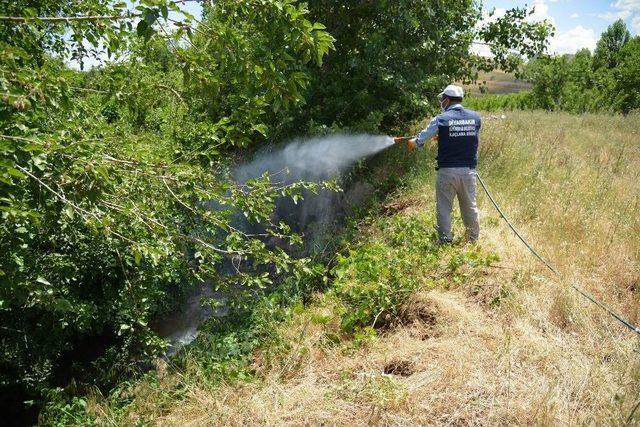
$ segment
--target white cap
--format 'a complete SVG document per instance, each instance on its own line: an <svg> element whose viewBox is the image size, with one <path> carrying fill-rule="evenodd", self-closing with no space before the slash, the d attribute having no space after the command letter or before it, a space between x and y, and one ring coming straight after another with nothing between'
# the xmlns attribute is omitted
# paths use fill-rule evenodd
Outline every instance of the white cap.
<svg viewBox="0 0 640 427"><path fill-rule="evenodd" d="M464 93L463 89L459 86L455 85L448 85L442 92L438 94L438 98L440 99L444 96L456 98L462 98L464 97Z"/></svg>

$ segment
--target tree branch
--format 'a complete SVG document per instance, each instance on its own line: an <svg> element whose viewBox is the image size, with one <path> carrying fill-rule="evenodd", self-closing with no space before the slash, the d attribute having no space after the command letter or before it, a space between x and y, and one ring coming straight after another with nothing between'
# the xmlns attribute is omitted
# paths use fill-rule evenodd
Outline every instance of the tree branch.
<svg viewBox="0 0 640 427"><path fill-rule="evenodd" d="M135 13L137 14L117 15L97 15L77 16L55 17L32 17L10 16L0 16L0 21L9 22L19 24L36 21L45 22L51 22L55 23L60 22L85 21L117 20L129 19L140 16L142 15Z"/></svg>
<svg viewBox="0 0 640 427"><path fill-rule="evenodd" d="M34 175L28 170L21 166L16 164L15 166L24 173L26 174L52 193L60 200L64 203L69 205L75 210L80 213L94 218L100 221L100 217L94 213L88 211L75 204L60 193L55 190L40 179ZM134 244L139 244L139 243L121 234L110 228L108 228L108 231L113 234L120 239L128 242Z"/></svg>
<svg viewBox="0 0 640 427"><path fill-rule="evenodd" d="M183 98L179 92L173 88L169 86L162 84L158 84L157 87L163 89L167 90L173 93L181 102L185 102Z"/></svg>
<svg viewBox="0 0 640 427"><path fill-rule="evenodd" d="M83 92L97 93L106 94L111 93L108 91L100 90L89 88L85 88L73 86L69 87L73 90Z"/></svg>
<svg viewBox="0 0 640 427"><path fill-rule="evenodd" d="M40 141L27 138L18 136L15 136L0 134L0 138L3 138L11 140L24 141L34 143L39 143Z"/></svg>
<svg viewBox="0 0 640 427"><path fill-rule="evenodd" d="M96 217L94 218L99 219L95 214L88 211L75 204L60 193L55 190L43 181L36 176L32 174L29 170L21 166L16 164L15 167L36 181L42 186L51 192L63 202L69 205L77 211L81 213L86 215Z"/></svg>
<svg viewBox="0 0 640 427"><path fill-rule="evenodd" d="M182 201L171 189L164 178L162 180L165 186L171 195L175 198L178 203L193 213L197 214L197 213L193 208Z"/></svg>

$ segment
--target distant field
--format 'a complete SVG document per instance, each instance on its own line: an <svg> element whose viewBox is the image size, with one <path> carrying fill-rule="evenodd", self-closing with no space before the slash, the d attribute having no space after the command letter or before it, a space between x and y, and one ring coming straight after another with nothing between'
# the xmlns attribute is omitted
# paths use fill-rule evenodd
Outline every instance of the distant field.
<svg viewBox="0 0 640 427"><path fill-rule="evenodd" d="M515 78L514 74L510 74L497 70L489 73L480 71L477 84L463 85L466 92L476 96L481 96L487 94L502 94L515 93L531 89L532 85L529 83Z"/></svg>

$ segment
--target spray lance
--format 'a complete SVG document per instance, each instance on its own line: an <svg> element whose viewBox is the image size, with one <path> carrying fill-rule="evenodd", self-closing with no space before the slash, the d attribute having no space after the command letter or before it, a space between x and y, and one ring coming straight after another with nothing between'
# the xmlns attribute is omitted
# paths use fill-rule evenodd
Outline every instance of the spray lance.
<svg viewBox="0 0 640 427"><path fill-rule="evenodd" d="M412 152L416 147L417 149L416 137L413 137L402 136L398 137L393 137L394 143L397 144L406 144L408 152ZM438 137L437 135L430 140L438 142Z"/></svg>

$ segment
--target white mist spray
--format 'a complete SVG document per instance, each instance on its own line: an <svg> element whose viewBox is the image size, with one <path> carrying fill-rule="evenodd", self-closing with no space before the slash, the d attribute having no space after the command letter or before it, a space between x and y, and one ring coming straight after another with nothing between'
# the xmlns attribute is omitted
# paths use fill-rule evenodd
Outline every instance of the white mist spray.
<svg viewBox="0 0 640 427"><path fill-rule="evenodd" d="M297 180L318 181L334 178L347 170L360 160L371 156L393 145L393 138L387 136L334 134L329 136L306 139L297 139L283 146L270 147L258 153L252 161L238 166L233 173L234 178L238 183L243 183L250 179L260 177L264 172L268 172L278 181L292 182ZM279 218L286 218L295 232L303 232L308 246L312 252L340 221L339 217L347 215L352 207L365 201L373 193L373 187L368 184L360 182L351 182L342 194L327 190L314 194L307 194L303 202L296 204L285 198L278 201L276 212ZM225 295L211 292L211 284L202 284L191 294L180 312L157 321L154 329L172 344L166 356L170 356L184 346L192 342L198 335L198 326L208 316L226 316L227 308L223 306L215 311L201 305L200 300L205 297L224 301ZM251 227L248 223L234 224L239 228ZM244 216L238 215L239 220L243 220Z"/></svg>
<svg viewBox="0 0 640 427"><path fill-rule="evenodd" d="M249 179L258 177L267 171L271 174L280 174L288 170L287 180L296 180L300 179L315 181L335 177L350 167L359 160L378 153L393 144L393 138L386 136L361 134L355 135L336 134L328 136L305 139L296 139L282 147L258 153L252 161L237 168L234 173L234 178L241 183Z"/></svg>

